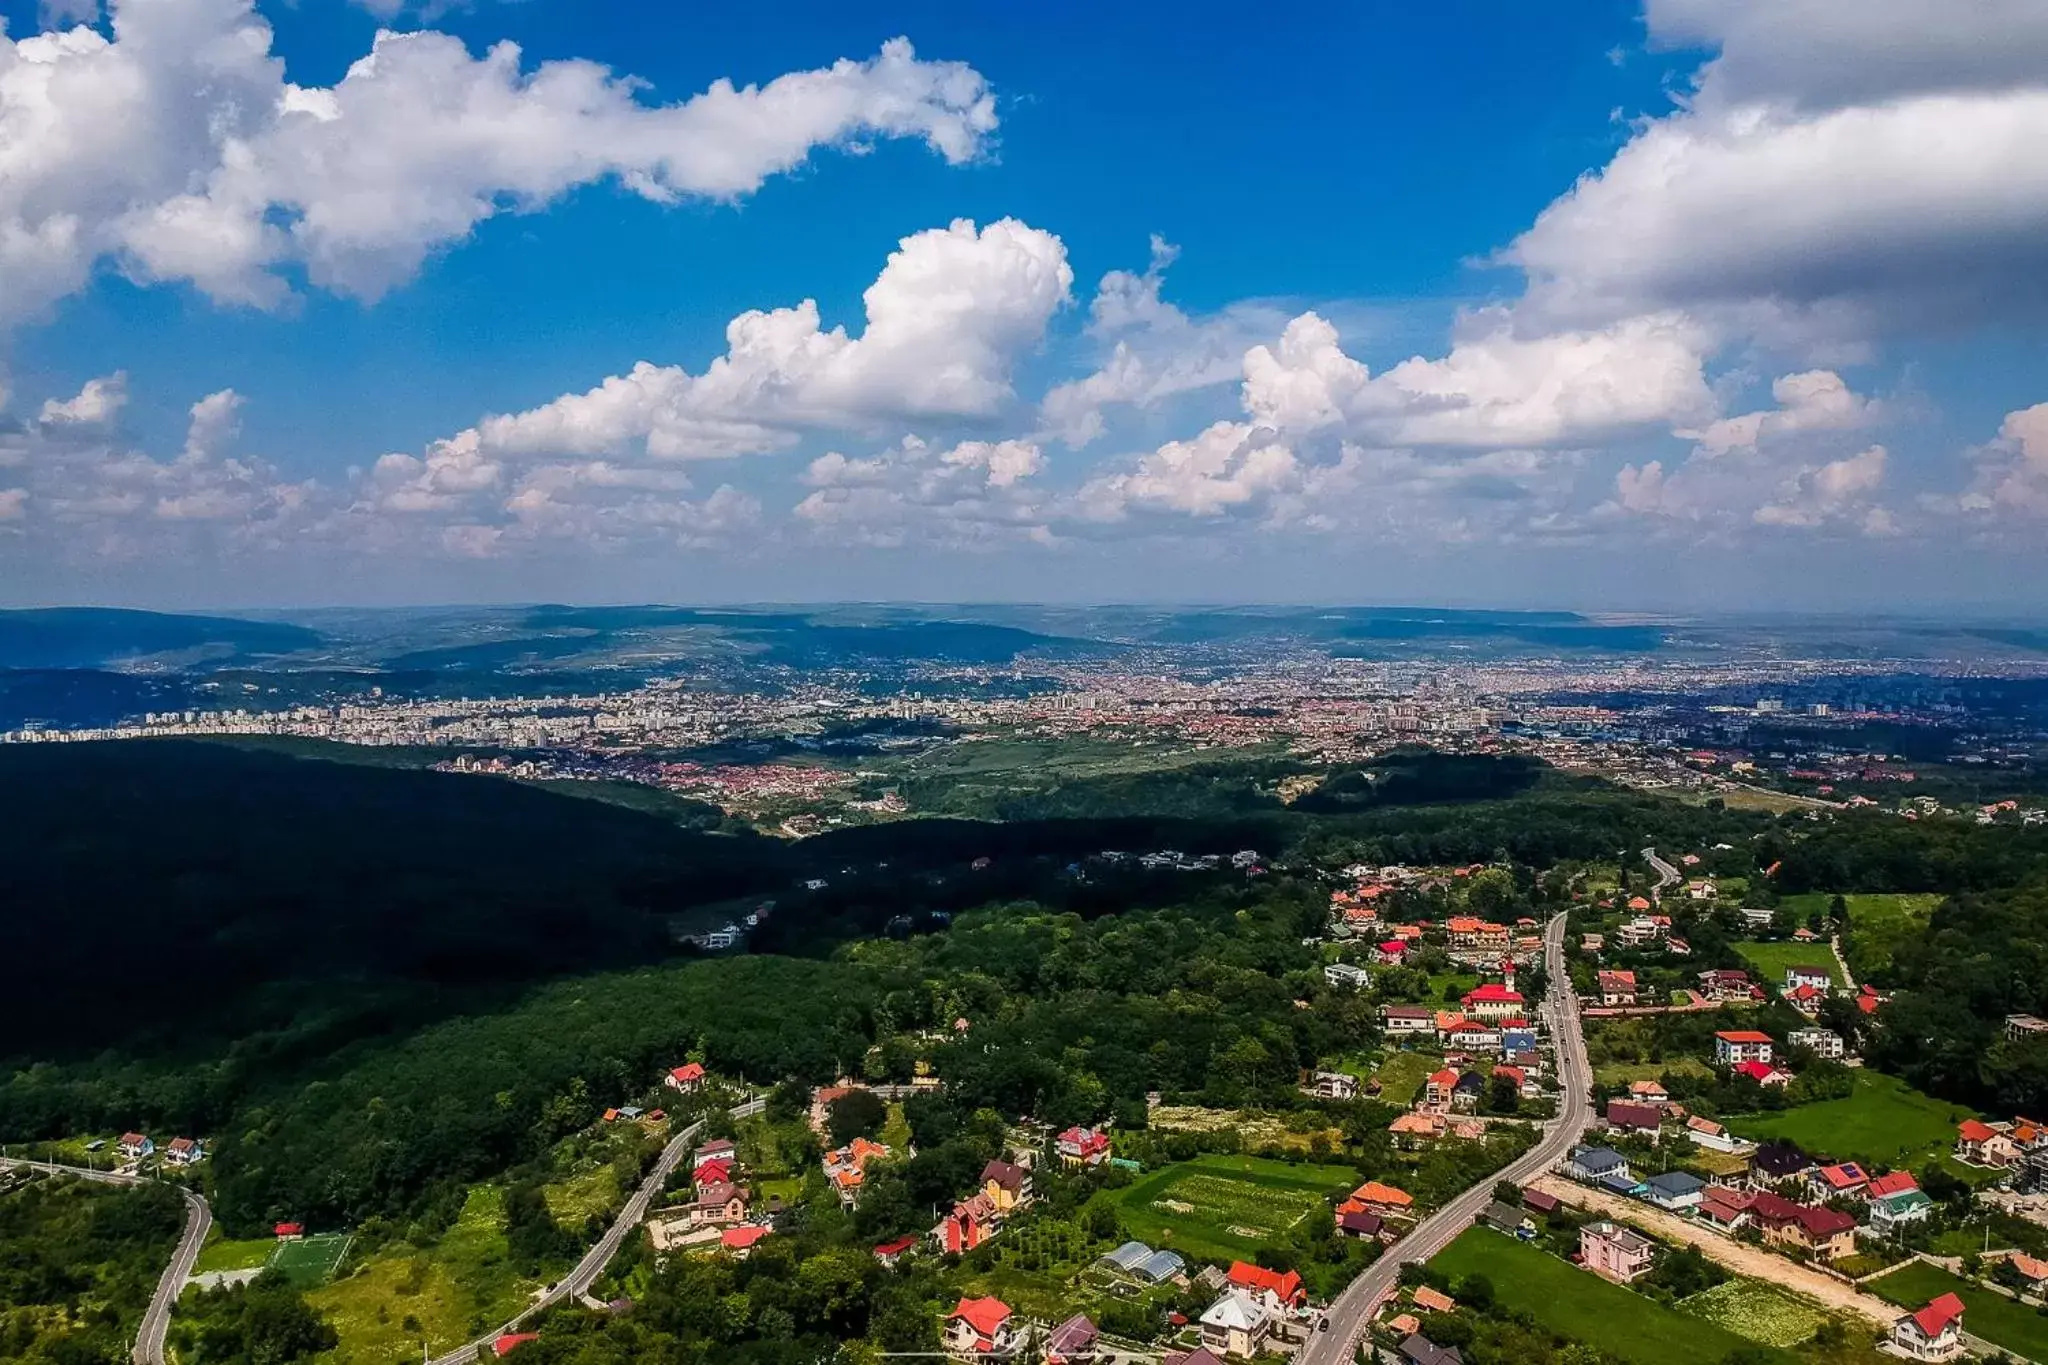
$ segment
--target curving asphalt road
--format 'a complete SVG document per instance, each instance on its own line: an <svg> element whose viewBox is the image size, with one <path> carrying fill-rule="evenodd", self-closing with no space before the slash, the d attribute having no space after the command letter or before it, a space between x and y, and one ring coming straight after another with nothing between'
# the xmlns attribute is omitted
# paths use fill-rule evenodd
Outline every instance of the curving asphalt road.
<svg viewBox="0 0 2048 1365"><path fill-rule="evenodd" d="M142 1320L132 1355L133 1365L165 1365L165 1342L170 1316L199 1255L212 1224L211 1209L202 1197L189 1190L180 1190L188 1208L185 1232L160 1280ZM0 1158L0 1169L27 1168L75 1176L104 1183L131 1186L145 1183L145 1178L60 1164Z"/></svg>
<svg viewBox="0 0 2048 1365"><path fill-rule="evenodd" d="M1563 954L1565 918L1561 913L1546 926L1545 947L1549 987L1543 1009L1554 1044L1564 1107L1537 1146L1489 1180L1482 1181L1421 1222L1340 1293L1324 1317L1329 1330L1316 1332L1295 1355L1295 1365L1355 1365L1358 1343L1378 1306L1394 1288L1402 1265L1429 1260L1465 1230L1491 1201L1493 1184L1503 1179L1524 1183L1552 1167L1577 1143L1591 1119L1591 1079L1576 1002Z"/></svg>
<svg viewBox="0 0 2048 1365"><path fill-rule="evenodd" d="M664 1148L661 1156L603 1236L562 1280L556 1282L521 1312L483 1336L431 1361L427 1365L467 1365L502 1335L518 1331L544 1310L558 1303L584 1295L594 1285L626 1240L640 1225L671 1174L691 1150L705 1123L701 1120L678 1132ZM737 1119L760 1113L765 1107L765 1100L753 1100L731 1108L730 1117Z"/></svg>
<svg viewBox="0 0 2048 1365"><path fill-rule="evenodd" d="M1659 880L1651 893L1653 899L1659 897L1668 888L1679 883L1682 879L1682 875L1678 868L1660 857L1653 846L1642 850L1642 855L1659 876Z"/></svg>

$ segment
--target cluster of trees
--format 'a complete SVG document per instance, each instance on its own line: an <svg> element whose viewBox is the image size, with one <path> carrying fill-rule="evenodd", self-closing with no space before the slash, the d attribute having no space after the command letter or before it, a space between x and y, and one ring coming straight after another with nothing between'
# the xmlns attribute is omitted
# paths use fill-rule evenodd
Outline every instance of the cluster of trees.
<svg viewBox="0 0 2048 1365"><path fill-rule="evenodd" d="M193 1365L282 1365L311 1358L340 1344L336 1330L309 1306L303 1296L281 1272L272 1269L246 1284L186 1293L172 1321L170 1340L178 1360Z"/></svg>
<svg viewBox="0 0 2048 1365"><path fill-rule="evenodd" d="M1899 988L1866 1043L1869 1060L1931 1093L2008 1114L2048 1112L2048 1038L2007 1039L2004 1019L2010 1014L2048 1015L2048 881L2036 880L2010 890L1955 896L1936 908L1925 933L1898 941L1887 978Z"/></svg>
<svg viewBox="0 0 2048 1365"><path fill-rule="evenodd" d="M162 1186L123 1187L60 1177L15 1175L7 1179L14 1187L0 1197L0 1360L56 1365L115 1365L128 1359L128 1344L185 1224L184 1204L175 1190Z"/></svg>

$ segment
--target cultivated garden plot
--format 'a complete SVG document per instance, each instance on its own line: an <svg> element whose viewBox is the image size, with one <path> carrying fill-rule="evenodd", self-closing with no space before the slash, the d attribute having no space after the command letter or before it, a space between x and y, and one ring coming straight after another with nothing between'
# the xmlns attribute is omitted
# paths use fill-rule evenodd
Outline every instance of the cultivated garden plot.
<svg viewBox="0 0 2048 1365"><path fill-rule="evenodd" d="M1260 1247L1283 1239L1308 1217L1329 1217L1329 1197L1358 1184L1357 1172L1345 1167L1300 1165L1251 1158L1207 1157L1165 1168L1121 1192L1118 1201L1124 1221L1136 1237L1189 1256L1250 1259Z"/></svg>
<svg viewBox="0 0 2048 1365"><path fill-rule="evenodd" d="M1684 1299L1678 1311L1760 1344L1789 1349L1811 1340L1829 1318L1821 1308L1771 1285L1756 1280L1734 1279Z"/></svg>

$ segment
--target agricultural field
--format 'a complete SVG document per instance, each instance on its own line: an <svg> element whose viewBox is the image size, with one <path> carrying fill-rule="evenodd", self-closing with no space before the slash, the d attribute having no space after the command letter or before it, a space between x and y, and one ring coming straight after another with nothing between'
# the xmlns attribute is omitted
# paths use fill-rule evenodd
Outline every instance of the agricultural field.
<svg viewBox="0 0 2048 1365"><path fill-rule="evenodd" d="M510 1263L505 1231L502 1189L486 1186L473 1188L456 1223L426 1250L400 1241L349 1267L344 1276L307 1293L308 1302L330 1320L340 1336L340 1347L327 1359L331 1365L386 1365L395 1360L419 1358L423 1345L436 1354L456 1348L516 1312L537 1286L519 1276Z"/></svg>
<svg viewBox="0 0 2048 1365"><path fill-rule="evenodd" d="M1965 1304L1964 1330L2028 1359L2048 1362L2048 1316L1993 1291L1976 1286L1940 1268L1919 1260L1866 1284L1863 1288L1905 1308L1917 1308L1943 1293L1954 1292Z"/></svg>
<svg viewBox="0 0 2048 1365"><path fill-rule="evenodd" d="M1784 1139L1809 1152L1881 1166L1914 1169L1949 1152L1959 1122L1973 1116L1968 1110L1914 1090L1895 1077L1861 1068L1856 1072L1853 1092L1846 1098L1803 1105L1777 1113L1727 1117L1727 1126L1738 1135L1755 1140Z"/></svg>
<svg viewBox="0 0 2048 1365"><path fill-rule="evenodd" d="M1633 1365L1720 1365L1737 1351L1761 1352L1760 1359L1790 1363L1791 1354L1755 1343L1709 1319L1687 1315L1579 1269L1564 1260L1484 1227L1467 1230L1430 1263L1453 1278L1479 1274L1491 1281L1499 1302L1526 1314L1557 1333Z"/></svg>
<svg viewBox="0 0 2048 1365"><path fill-rule="evenodd" d="M1113 1199L1130 1234L1161 1249L1171 1249L1191 1258L1252 1260L1262 1246L1269 1245L1308 1218L1329 1216L1329 1197L1345 1192L1361 1183L1357 1172L1348 1167L1299 1165L1251 1157L1206 1156L1163 1168L1130 1186L1097 1197Z"/></svg>
<svg viewBox="0 0 2048 1365"><path fill-rule="evenodd" d="M1258 1149L1284 1149L1310 1153L1318 1136L1334 1147L1341 1142L1342 1132L1306 1110L1291 1115L1189 1106L1161 1106L1150 1113L1148 1126L1155 1130L1211 1133L1230 1132L1238 1134L1245 1145Z"/></svg>
<svg viewBox="0 0 2048 1365"><path fill-rule="evenodd" d="M1787 969L1794 966L1807 966L1826 969L1835 985L1840 986L1844 984L1839 966L1827 942L1805 944L1790 942L1744 942L1732 945L1772 990L1782 988Z"/></svg>
<svg viewBox="0 0 2048 1365"><path fill-rule="evenodd" d="M327 1283L343 1263L351 1240L347 1234L322 1234L306 1237L302 1240L278 1243L267 1264L278 1270L300 1288L311 1289Z"/></svg>
<svg viewBox="0 0 2048 1365"><path fill-rule="evenodd" d="M1789 1350L1811 1340L1829 1318L1819 1306L1763 1281L1737 1278L1686 1299L1679 1304L1677 1311L1762 1345Z"/></svg>

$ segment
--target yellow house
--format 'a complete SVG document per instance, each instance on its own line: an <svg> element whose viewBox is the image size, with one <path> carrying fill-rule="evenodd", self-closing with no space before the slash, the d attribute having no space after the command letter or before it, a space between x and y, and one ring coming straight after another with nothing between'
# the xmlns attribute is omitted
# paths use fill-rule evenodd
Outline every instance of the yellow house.
<svg viewBox="0 0 2048 1365"><path fill-rule="evenodd" d="M980 1187L999 1214L1007 1214L1030 1200L1032 1193L1030 1172L1022 1167L998 1159L988 1163L981 1175Z"/></svg>

